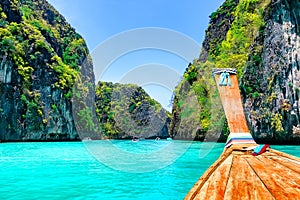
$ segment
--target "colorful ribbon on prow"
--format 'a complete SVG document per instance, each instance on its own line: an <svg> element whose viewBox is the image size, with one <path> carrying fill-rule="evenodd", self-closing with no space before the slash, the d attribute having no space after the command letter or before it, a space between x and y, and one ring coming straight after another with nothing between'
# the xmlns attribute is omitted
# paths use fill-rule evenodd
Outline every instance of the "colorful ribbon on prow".
<svg viewBox="0 0 300 200"><path fill-rule="evenodd" d="M221 73L220 77L219 86L232 86L232 83L230 77L230 73L226 71L225 71Z"/></svg>

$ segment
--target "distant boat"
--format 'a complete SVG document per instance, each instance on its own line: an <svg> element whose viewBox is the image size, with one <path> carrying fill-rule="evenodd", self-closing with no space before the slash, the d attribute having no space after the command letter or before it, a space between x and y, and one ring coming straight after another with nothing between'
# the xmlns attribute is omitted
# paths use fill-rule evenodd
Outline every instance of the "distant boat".
<svg viewBox="0 0 300 200"><path fill-rule="evenodd" d="M93 140L89 137L85 137L81 140L84 141L90 141Z"/></svg>
<svg viewBox="0 0 300 200"><path fill-rule="evenodd" d="M138 142L139 140L139 138L135 136L132 138L132 142Z"/></svg>

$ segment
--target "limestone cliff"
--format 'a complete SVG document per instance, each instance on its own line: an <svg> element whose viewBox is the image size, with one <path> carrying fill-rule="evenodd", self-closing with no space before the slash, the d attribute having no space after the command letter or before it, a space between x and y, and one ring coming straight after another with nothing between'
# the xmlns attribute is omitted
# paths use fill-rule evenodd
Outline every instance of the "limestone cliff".
<svg viewBox="0 0 300 200"><path fill-rule="evenodd" d="M0 7L0 101L0 140L5 141L50 140L79 140L75 125L71 99L75 92L80 93L86 97L94 98L94 76L92 68L91 60L84 40L66 21L53 7L44 0L1 0ZM78 86L76 92L72 88L76 82L85 93L79 92Z"/></svg>
<svg viewBox="0 0 300 200"><path fill-rule="evenodd" d="M157 138L155 137L165 138L169 137L168 128L170 121L170 115L159 103L152 99L150 97L141 87L133 84L122 84L107 82L99 82L96 87L96 110L100 125L101 130L104 138L122 139L126 139L134 137L145 138Z"/></svg>
<svg viewBox="0 0 300 200"><path fill-rule="evenodd" d="M300 42L299 38L300 2L296 0L226 0L216 12L212 13L210 22L199 59L195 60L187 69L183 80L176 89L172 114L174 119L171 124L171 132L174 136L183 134L185 138L195 137L199 139L210 138L219 138L223 140L228 132L225 119L221 116L215 116L219 108L216 108L217 97L213 81L211 77L211 69L215 67L222 68L233 67L237 68L244 105L249 126L254 137L258 142L285 143L296 143L300 142L299 99L299 80L300 76L299 47ZM187 109L180 107L180 102L185 100L193 92L197 98L198 102L197 114L191 114L188 120L200 125L194 127L193 131L184 131L178 132L182 117ZM222 123L216 124L217 118L223 119ZM217 132L222 129L222 134ZM217 130L213 130L218 126Z"/></svg>
<svg viewBox="0 0 300 200"><path fill-rule="evenodd" d="M299 109L300 101L299 102L300 75L300 2L296 0L273 0L268 8L265 18L265 24L262 30L262 34L256 39L251 48L251 52L242 77L241 78L241 88L244 96L245 108L247 112L247 118L252 131L258 141L300 143L300 114Z"/></svg>

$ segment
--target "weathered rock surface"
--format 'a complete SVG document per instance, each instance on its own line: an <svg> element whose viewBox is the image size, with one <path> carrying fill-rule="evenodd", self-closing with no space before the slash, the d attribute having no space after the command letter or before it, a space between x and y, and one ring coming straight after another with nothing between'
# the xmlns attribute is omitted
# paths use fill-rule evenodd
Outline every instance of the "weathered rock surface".
<svg viewBox="0 0 300 200"><path fill-rule="evenodd" d="M261 51L257 53L261 56L261 61L256 63L250 59L242 79L243 85L256 86L252 93L256 92L256 96L243 92L246 112L249 124L254 135L259 141L298 143L300 140L299 130L300 126L299 97L300 59L300 2L293 0L273 0L269 8L268 15L265 16L266 23L264 31L262 36L256 40L255 46L260 46Z"/></svg>

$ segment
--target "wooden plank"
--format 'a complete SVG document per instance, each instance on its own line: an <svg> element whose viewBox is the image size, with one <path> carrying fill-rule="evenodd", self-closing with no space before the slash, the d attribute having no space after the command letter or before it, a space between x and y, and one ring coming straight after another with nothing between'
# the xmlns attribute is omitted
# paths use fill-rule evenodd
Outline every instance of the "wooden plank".
<svg viewBox="0 0 300 200"><path fill-rule="evenodd" d="M295 184L299 185L299 190L300 188L300 178L298 175L298 173L284 166L269 158L265 156L261 155L262 156L255 157L259 160L264 163L264 165L268 166L269 170L272 170L272 174L277 173L286 178L287 178L286 182L290 182L291 184ZM284 173L284 175L281 174Z"/></svg>
<svg viewBox="0 0 300 200"><path fill-rule="evenodd" d="M295 173L288 169L268 159L263 156L259 156L255 157L251 157L245 158L260 179L276 199L300 199L300 193L299 178L295 176Z"/></svg>
<svg viewBox="0 0 300 200"><path fill-rule="evenodd" d="M251 156L247 156L235 155L234 158L226 190L224 197L224 199L231 199L238 200L251 199L255 200L255 199L259 200L266 199L275 199L268 189L265 186L257 176L256 174L249 165L245 158L249 157Z"/></svg>
<svg viewBox="0 0 300 200"><path fill-rule="evenodd" d="M297 161L291 160L287 158L283 157L273 156L268 156L268 158L273 160L273 161L278 163L285 167L286 167L294 171L299 174L300 177L300 164L297 164Z"/></svg>
<svg viewBox="0 0 300 200"><path fill-rule="evenodd" d="M287 158L298 162L299 164L300 162L300 158L296 157L291 155L277 150L271 149L269 151L270 153L274 153L275 155Z"/></svg>
<svg viewBox="0 0 300 200"><path fill-rule="evenodd" d="M238 84L238 80L236 75L230 75L230 78L232 82L232 86L219 86L220 76L219 74L215 76L216 83L219 91L220 98L225 112L225 113L230 131L230 132L237 133L248 133L249 131L246 120L242 103L241 98L240 92Z"/></svg>
<svg viewBox="0 0 300 200"><path fill-rule="evenodd" d="M186 200L195 199L196 196L206 182L215 171L223 162L228 156L230 156L233 150L233 148L227 148L229 149L225 149L225 150L218 159L211 165L209 169L207 169L205 173L201 176L188 193L185 197L184 199Z"/></svg>
<svg viewBox="0 0 300 200"><path fill-rule="evenodd" d="M206 182L201 189L195 199L204 200L202 199L209 200L223 199L225 192L230 171L232 163L233 158L232 154L219 166Z"/></svg>

